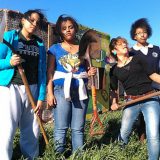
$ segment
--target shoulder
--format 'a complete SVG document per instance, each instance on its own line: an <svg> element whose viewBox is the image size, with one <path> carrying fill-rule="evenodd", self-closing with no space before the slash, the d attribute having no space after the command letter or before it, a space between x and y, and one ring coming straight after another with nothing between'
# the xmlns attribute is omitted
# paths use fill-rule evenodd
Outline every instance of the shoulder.
<svg viewBox="0 0 160 160"><path fill-rule="evenodd" d="M110 69L110 75L113 75L114 71L115 72L117 68L117 63L113 65Z"/></svg>
<svg viewBox="0 0 160 160"><path fill-rule="evenodd" d="M129 55L129 56L133 56L137 54L138 54L139 50L135 50L134 47L130 48Z"/></svg>
<svg viewBox="0 0 160 160"><path fill-rule="evenodd" d="M61 47L60 43L55 43L57 44L53 44L49 49L50 52L54 52L60 49Z"/></svg>
<svg viewBox="0 0 160 160"><path fill-rule="evenodd" d="M18 32L18 30L9 30L4 33L9 35L12 34L17 34Z"/></svg>
<svg viewBox="0 0 160 160"><path fill-rule="evenodd" d="M12 38L14 35L18 35L18 31L16 30L11 30L4 32L4 39Z"/></svg>
<svg viewBox="0 0 160 160"><path fill-rule="evenodd" d="M153 44L153 49L158 50L160 50L160 46L154 45Z"/></svg>
<svg viewBox="0 0 160 160"><path fill-rule="evenodd" d="M149 48L149 54L154 58L160 58L160 47L155 45L152 45L152 48Z"/></svg>

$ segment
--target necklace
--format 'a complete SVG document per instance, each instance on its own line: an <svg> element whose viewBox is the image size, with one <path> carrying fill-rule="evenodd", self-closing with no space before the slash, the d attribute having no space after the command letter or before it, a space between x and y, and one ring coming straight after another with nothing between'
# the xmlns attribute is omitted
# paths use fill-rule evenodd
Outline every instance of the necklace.
<svg viewBox="0 0 160 160"><path fill-rule="evenodd" d="M133 57L126 57L128 58L124 61L123 66L124 66L130 62L132 58Z"/></svg>
<svg viewBox="0 0 160 160"><path fill-rule="evenodd" d="M123 67L131 61L132 57L125 57L128 59L126 59L122 61L123 60L118 60L117 65L119 67Z"/></svg>
<svg viewBox="0 0 160 160"><path fill-rule="evenodd" d="M123 65L127 65L126 64L128 60L128 58L124 61Z"/></svg>
<svg viewBox="0 0 160 160"><path fill-rule="evenodd" d="M65 50L70 53L76 53L78 50L77 45L71 44L70 44L67 42L63 42L62 45Z"/></svg>

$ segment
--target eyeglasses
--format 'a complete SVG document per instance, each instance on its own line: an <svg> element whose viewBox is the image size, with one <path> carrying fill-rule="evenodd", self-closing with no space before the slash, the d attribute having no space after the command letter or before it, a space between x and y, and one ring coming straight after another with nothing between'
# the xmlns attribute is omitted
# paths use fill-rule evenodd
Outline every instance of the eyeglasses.
<svg viewBox="0 0 160 160"><path fill-rule="evenodd" d="M144 32L139 32L134 34L137 36L147 35L147 32L145 30Z"/></svg>

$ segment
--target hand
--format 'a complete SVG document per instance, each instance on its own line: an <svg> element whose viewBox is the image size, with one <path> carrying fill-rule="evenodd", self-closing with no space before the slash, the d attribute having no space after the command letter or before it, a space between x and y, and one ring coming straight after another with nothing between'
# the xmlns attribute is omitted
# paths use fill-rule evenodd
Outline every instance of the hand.
<svg viewBox="0 0 160 160"><path fill-rule="evenodd" d="M118 108L119 108L117 103L112 103L111 108L113 111L118 110Z"/></svg>
<svg viewBox="0 0 160 160"><path fill-rule="evenodd" d="M22 61L21 57L19 55L15 54L11 57L10 62L11 66L14 66L12 67L19 65Z"/></svg>
<svg viewBox="0 0 160 160"><path fill-rule="evenodd" d="M88 70L88 76L92 76L96 75L97 69L96 67L89 67Z"/></svg>
<svg viewBox="0 0 160 160"><path fill-rule="evenodd" d="M35 109L34 110L34 111L38 116L42 113L41 112L43 105L43 101L39 100L37 101L37 105Z"/></svg>
<svg viewBox="0 0 160 160"><path fill-rule="evenodd" d="M55 96L52 94L47 94L47 99L48 109L53 108L54 108L57 103Z"/></svg>

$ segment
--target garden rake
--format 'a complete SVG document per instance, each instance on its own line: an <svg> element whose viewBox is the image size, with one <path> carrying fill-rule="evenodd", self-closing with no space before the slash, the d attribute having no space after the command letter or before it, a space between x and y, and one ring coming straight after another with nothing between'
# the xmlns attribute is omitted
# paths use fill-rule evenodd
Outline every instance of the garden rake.
<svg viewBox="0 0 160 160"><path fill-rule="evenodd" d="M97 32L93 30L87 30L89 31L85 32L81 39L80 44L80 54L84 55L84 57L87 61L89 65L89 67L93 67L92 66L91 58L92 58L96 59L100 57L99 50L100 52L100 41ZM96 89L94 76L91 76L91 89L92 97L93 113L91 122L90 127L90 134L91 136L100 135L104 134L104 128L102 123L99 117L97 107ZM98 127L100 127L100 129L96 129L96 132L95 129L95 124L98 124Z"/></svg>

